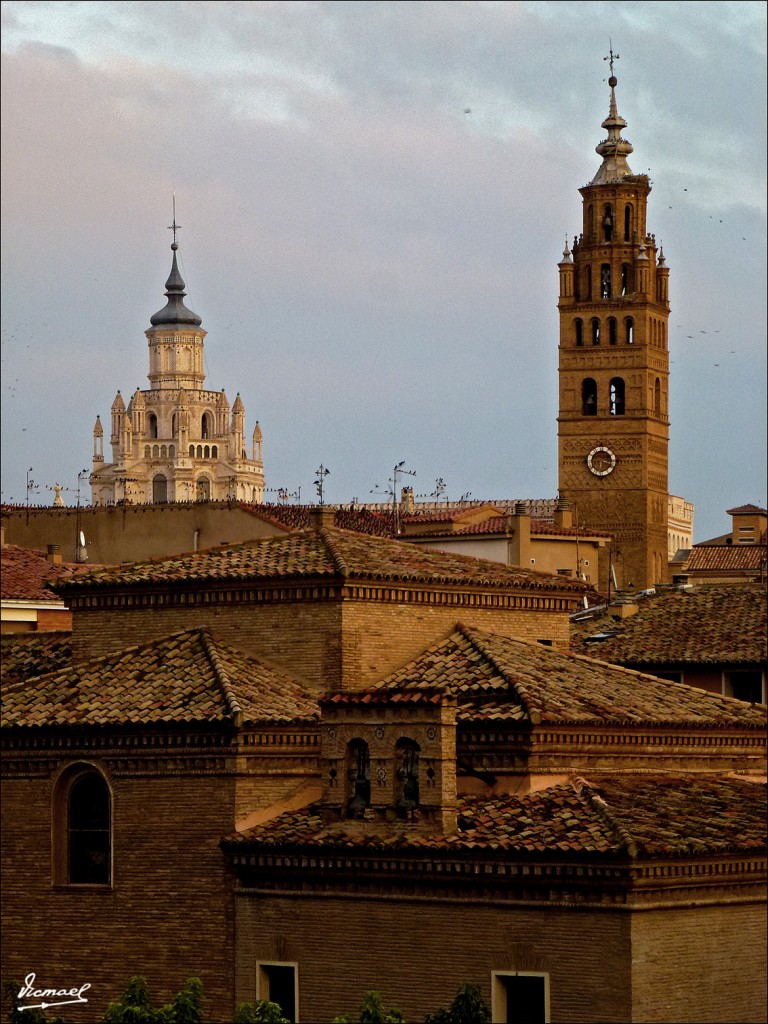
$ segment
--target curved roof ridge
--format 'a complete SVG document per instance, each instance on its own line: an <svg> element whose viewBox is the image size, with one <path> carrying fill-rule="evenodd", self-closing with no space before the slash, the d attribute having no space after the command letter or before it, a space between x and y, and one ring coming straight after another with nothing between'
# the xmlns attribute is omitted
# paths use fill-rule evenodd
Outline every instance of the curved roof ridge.
<svg viewBox="0 0 768 1024"><path fill-rule="evenodd" d="M340 574L345 577L349 575L349 569L334 538L327 529L322 528L317 531L319 536L324 543L332 558L335 567Z"/></svg>
<svg viewBox="0 0 768 1024"><path fill-rule="evenodd" d="M517 696L521 705L533 724L541 724L541 707L524 684L510 676L509 672L497 659L482 639L478 635L479 631L474 628L458 624L457 628L462 634L494 668L500 676L509 682L512 689Z"/></svg>
<svg viewBox="0 0 768 1024"><path fill-rule="evenodd" d="M625 849L631 858L637 858L639 851L638 844L630 832L613 815L607 802L597 791L590 782L581 776L576 776L569 784L577 795L581 799L595 812L608 827L621 847Z"/></svg>
<svg viewBox="0 0 768 1024"><path fill-rule="evenodd" d="M204 649L214 671L214 675L222 693L228 709L233 718L234 726L241 727L244 717L242 709L237 699L227 671L217 649L208 627L204 626L199 630Z"/></svg>

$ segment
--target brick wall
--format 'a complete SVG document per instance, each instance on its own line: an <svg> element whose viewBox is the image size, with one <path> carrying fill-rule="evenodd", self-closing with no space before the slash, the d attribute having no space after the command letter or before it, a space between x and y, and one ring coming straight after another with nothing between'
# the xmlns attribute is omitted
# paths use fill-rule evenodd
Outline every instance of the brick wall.
<svg viewBox="0 0 768 1024"><path fill-rule="evenodd" d="M217 843L233 826L233 780L207 775L137 777L108 773L114 794L114 882L112 890L98 891L52 886L51 806L53 781L50 776L2 780L2 923L2 984L35 971L37 983L49 987L71 987L90 982L87 1007L61 1007L65 1021L83 1022L100 1020L109 1001L119 997L132 974L146 975L156 1002L168 1001L189 976L200 976L206 995L206 1020L231 1020L233 930L230 882Z"/></svg>
<svg viewBox="0 0 768 1024"><path fill-rule="evenodd" d="M569 644L567 612L550 610L489 608L458 604L429 604L375 600L329 600L252 604L77 610L73 625L73 653L76 661L107 654L187 628L207 625L219 639L288 672L296 679L317 690L368 685L400 667L451 632L458 622L529 640L548 639L565 651Z"/></svg>
<svg viewBox="0 0 768 1024"><path fill-rule="evenodd" d="M632 925L633 967L632 987L633 1001L632 1021L674 1021L683 1024L718 1024L722 1022L764 1022L766 1018L765 978L766 974L766 924L765 905L727 905L696 908L695 912L670 909L635 915Z"/></svg>
<svg viewBox="0 0 768 1024"><path fill-rule="evenodd" d="M450 1003L462 982L480 982L485 1000L491 1004L491 972L511 970L548 972L551 978L551 1020L594 1023L631 1021L630 950L630 922L627 914L593 911L502 907L470 903L421 902L384 896L371 900L303 895L297 898L239 893L236 897L236 1000L255 999L257 964L261 961L297 962L299 975L299 1020L326 1021L343 1012L355 1012L366 990L380 991L386 1006L399 1005L408 1021L423 1021L424 1015Z"/></svg>

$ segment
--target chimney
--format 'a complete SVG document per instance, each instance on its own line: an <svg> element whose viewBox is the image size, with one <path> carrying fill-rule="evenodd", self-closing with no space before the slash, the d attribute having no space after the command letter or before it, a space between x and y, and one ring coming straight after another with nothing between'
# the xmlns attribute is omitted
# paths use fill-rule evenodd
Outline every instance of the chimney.
<svg viewBox="0 0 768 1024"><path fill-rule="evenodd" d="M618 599L609 606L608 611L609 615L615 619L621 619L630 617L636 614L639 610L638 605L634 601Z"/></svg>
<svg viewBox="0 0 768 1024"><path fill-rule="evenodd" d="M689 581L689 574L686 573L672 574L672 585L675 590L686 590L691 588Z"/></svg>
<svg viewBox="0 0 768 1024"><path fill-rule="evenodd" d="M554 525L560 528L571 528L573 525L573 512L569 501L565 497L559 496L554 513Z"/></svg>
<svg viewBox="0 0 768 1024"><path fill-rule="evenodd" d="M415 514L415 499L413 489L411 486L404 486L401 490L400 512L404 515Z"/></svg>
<svg viewBox="0 0 768 1024"><path fill-rule="evenodd" d="M322 529L333 528L335 524L335 510L321 505L319 506L313 506L308 509L310 528L318 530Z"/></svg>
<svg viewBox="0 0 768 1024"><path fill-rule="evenodd" d="M46 559L53 564L62 564L63 559L61 553L60 546L55 544L47 544L47 552Z"/></svg>

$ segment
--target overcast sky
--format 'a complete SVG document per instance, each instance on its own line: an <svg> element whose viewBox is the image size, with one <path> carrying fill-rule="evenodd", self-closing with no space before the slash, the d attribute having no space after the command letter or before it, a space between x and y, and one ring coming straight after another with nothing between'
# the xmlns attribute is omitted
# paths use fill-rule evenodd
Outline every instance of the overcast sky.
<svg viewBox="0 0 768 1024"><path fill-rule="evenodd" d="M244 399L247 434L261 421L268 499L281 487L314 501L315 469L327 466L326 501L382 500L396 463L404 460L417 494L429 495L442 477L448 498L549 498L557 494L557 262L581 223L579 188L594 176L609 101L607 52L617 50L618 106L634 148L630 168L652 177L647 228L662 242L670 271L670 491L695 503L695 540L728 530L727 507L751 502L766 506L766 6L760 2L118 2L4 2L2 6L2 500L23 503L30 466L34 503L51 504L57 481L73 504L78 472L91 467L93 425L99 413L107 431L114 393L149 387L145 328L161 306L170 264L171 193L176 192L181 262L190 307L203 318L208 387Z"/></svg>

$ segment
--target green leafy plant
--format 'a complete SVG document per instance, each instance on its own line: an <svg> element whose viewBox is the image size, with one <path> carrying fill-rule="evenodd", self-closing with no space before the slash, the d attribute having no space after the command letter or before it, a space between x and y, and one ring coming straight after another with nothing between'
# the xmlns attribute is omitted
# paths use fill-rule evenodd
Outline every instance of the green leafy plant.
<svg viewBox="0 0 768 1024"><path fill-rule="evenodd" d="M480 985L475 983L462 984L448 1009L439 1009L425 1018L425 1024L491 1024L491 1011L483 999Z"/></svg>
<svg viewBox="0 0 768 1024"><path fill-rule="evenodd" d="M260 1000L256 1002L245 1002L238 1005L234 1018L234 1024L290 1024L288 1019L284 1017L280 1005L266 1000Z"/></svg>
<svg viewBox="0 0 768 1024"><path fill-rule="evenodd" d="M103 1019L104 1024L202 1024L202 1005L203 999L202 982L197 978L188 978L183 987L170 1004L157 1009L152 1004L146 979L140 976L131 977L121 1000L109 1003Z"/></svg>

